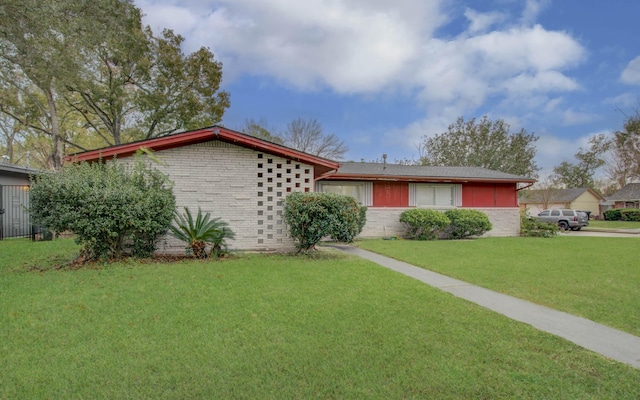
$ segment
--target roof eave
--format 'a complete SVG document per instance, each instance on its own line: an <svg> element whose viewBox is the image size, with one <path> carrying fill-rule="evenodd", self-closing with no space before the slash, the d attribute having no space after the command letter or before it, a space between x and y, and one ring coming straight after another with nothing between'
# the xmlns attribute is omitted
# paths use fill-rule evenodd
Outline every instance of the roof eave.
<svg viewBox="0 0 640 400"><path fill-rule="evenodd" d="M114 157L128 157L134 155L141 147L156 151L164 150L214 140L219 140L260 151L315 165L316 176L339 168L339 163L273 143L232 131L221 127L215 126L194 131L120 145L75 154L65 157L67 161L72 162L108 160Z"/></svg>
<svg viewBox="0 0 640 400"><path fill-rule="evenodd" d="M533 183L537 181L534 179L510 179L490 178L468 177L431 177L417 176L395 175L348 174L341 174L338 173L321 176L321 180L358 180L381 181L415 182L421 182L456 183L479 182L504 183Z"/></svg>

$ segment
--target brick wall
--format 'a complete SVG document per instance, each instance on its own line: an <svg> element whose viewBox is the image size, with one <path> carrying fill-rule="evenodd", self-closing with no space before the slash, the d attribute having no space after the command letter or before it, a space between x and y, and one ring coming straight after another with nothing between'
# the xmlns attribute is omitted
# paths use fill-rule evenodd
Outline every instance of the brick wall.
<svg viewBox="0 0 640 400"><path fill-rule="evenodd" d="M402 236L405 231L404 227L399 221L399 217L402 212L411 208L374 208L370 207L367 211L367 222L360 236L364 238L368 238L388 236ZM494 228L483 236L519 236L520 224L519 208L473 208L486 213Z"/></svg>
<svg viewBox="0 0 640 400"><path fill-rule="evenodd" d="M313 166L275 156L219 141L211 141L203 143L160 151L155 154L165 165L154 165L158 169L167 174L172 182L178 210L181 214L184 207L188 207L192 213L197 213L198 207L204 212L210 212L212 217L219 217L226 221L236 234L236 238L229 243L232 249L253 250L274 250L285 251L294 249L294 245L288 235L283 218L283 201L288 192L313 190ZM179 253L184 251L185 244L168 236L159 241L159 251L167 253ZM127 157L117 162L133 163L133 158Z"/></svg>

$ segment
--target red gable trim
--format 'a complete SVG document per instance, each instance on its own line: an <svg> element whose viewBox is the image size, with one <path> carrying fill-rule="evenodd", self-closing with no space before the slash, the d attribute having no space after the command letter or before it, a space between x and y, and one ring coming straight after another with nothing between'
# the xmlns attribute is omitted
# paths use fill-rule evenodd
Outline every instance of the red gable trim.
<svg viewBox="0 0 640 400"><path fill-rule="evenodd" d="M481 178L451 177L438 177L416 176L409 176L371 175L360 175L334 173L322 176L320 180L348 180L371 181L385 181L408 182L420 182L427 183L431 182L436 183L458 183L477 182L512 183L529 182L534 183L535 179L527 180Z"/></svg>
<svg viewBox="0 0 640 400"><path fill-rule="evenodd" d="M314 165L316 170L316 176L339 168L339 163L266 141L220 127L215 126L207 128L182 133L125 144L108 147L75 154L64 158L68 161L73 162L106 160L117 156L119 158L131 156L143 147L154 151L158 151L195 144L213 140L219 140L255 150Z"/></svg>

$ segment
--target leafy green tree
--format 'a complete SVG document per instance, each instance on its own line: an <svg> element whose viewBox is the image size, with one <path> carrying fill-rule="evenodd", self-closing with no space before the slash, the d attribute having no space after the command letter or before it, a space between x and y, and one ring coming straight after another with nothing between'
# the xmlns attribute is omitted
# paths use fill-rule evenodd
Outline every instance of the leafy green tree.
<svg viewBox="0 0 640 400"><path fill-rule="evenodd" d="M50 159L52 167L61 168L64 151L64 132L61 128L58 99L61 86L69 71L77 69L77 39L81 32L77 32L73 17L78 15L84 5L79 2L61 2L50 0L37 1L31 0L5 0L0 5L0 79L12 87L24 103L20 113L16 113L16 107L10 109L4 100L4 95L0 102L0 111L15 118L25 125L49 135L52 141ZM40 118L28 117L36 112Z"/></svg>
<svg viewBox="0 0 640 400"><path fill-rule="evenodd" d="M607 172L611 181L615 182L617 189L621 188L632 181L636 181L640 179L640 111L636 110L634 114L626 117L622 130L616 131L612 140L611 156L607 163Z"/></svg>
<svg viewBox="0 0 640 400"><path fill-rule="evenodd" d="M516 133L510 132L510 126L502 120L493 121L485 116L481 120L472 119L466 122L462 116L453 124L449 125L447 132L430 137L425 136L420 147L422 155L420 160L422 165L447 166L460 166L481 167L522 176L535 176L538 169L534 159L536 152L535 143L539 138L532 133L528 133L523 129Z"/></svg>
<svg viewBox="0 0 640 400"><path fill-rule="evenodd" d="M219 88L223 68L208 49L202 48L192 54L184 54L181 48L184 38L167 29L157 38L150 29L142 27L140 10L129 0L5 0L0 5L0 64L1 90L10 94L0 96L0 111L31 130L47 136L51 141L49 164L54 170L61 167L66 146L71 145L80 150L87 144L97 148L94 138L98 138L100 146L165 135L181 129L191 129L218 123L229 104L229 94ZM88 131L92 137L85 141Z"/></svg>
<svg viewBox="0 0 640 400"><path fill-rule="evenodd" d="M322 157L335 160L343 160L344 154L348 151L348 147L338 137L333 134L325 134L321 124L315 119L305 120L301 118L297 118L289 123L281 136L286 146L311 154Z"/></svg>
<svg viewBox="0 0 640 400"><path fill-rule="evenodd" d="M604 134L595 135L589 139L589 148L585 149L581 147L574 157L578 160L577 164L564 161L553 169L553 179L555 184L569 188L595 188L594 175L597 169L605 165L604 155L609 150L611 143Z"/></svg>
<svg viewBox="0 0 640 400"><path fill-rule="evenodd" d="M87 259L102 258L100 259L117 258L129 252L135 256L151 256L155 250L157 238L166 232L171 221L175 207L175 200L168 178L156 169L150 168L141 160L137 160L134 167L129 169L115 162L101 163L84 163L67 165L57 173L41 174L33 180L30 191L30 214L35 222L55 232L71 231L76 234L76 242L83 246L83 254Z"/></svg>

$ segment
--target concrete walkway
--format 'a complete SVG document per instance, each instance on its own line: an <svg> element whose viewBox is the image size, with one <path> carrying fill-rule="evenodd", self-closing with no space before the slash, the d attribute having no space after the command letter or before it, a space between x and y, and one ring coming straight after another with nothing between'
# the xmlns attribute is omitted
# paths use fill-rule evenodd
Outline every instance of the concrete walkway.
<svg viewBox="0 0 640 400"><path fill-rule="evenodd" d="M345 245L329 245L332 247L347 253L355 255L419 280L432 286L504 315L512 319L529 324L540 330L562 337L586 349L593 351L611 359L628 364L636 368L640 368L640 338L624 332L599 324L587 319L579 317L486 289L393 259L364 250Z"/></svg>

